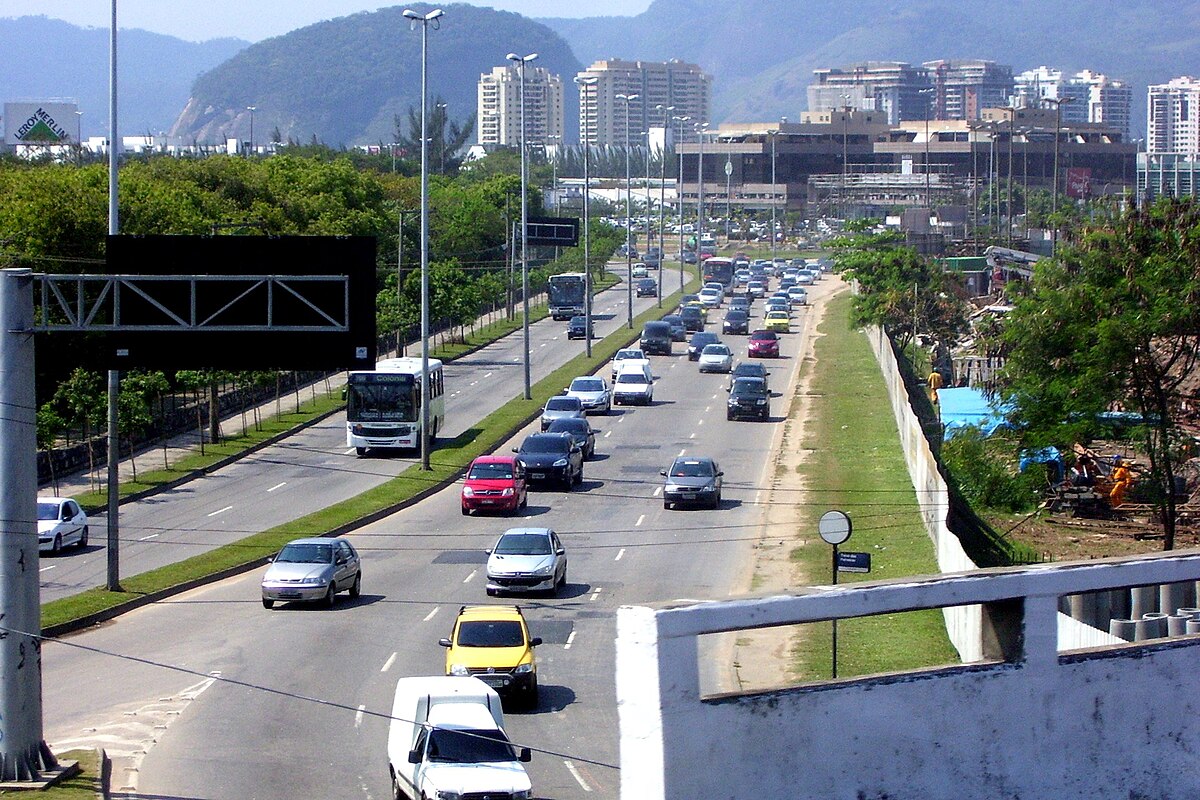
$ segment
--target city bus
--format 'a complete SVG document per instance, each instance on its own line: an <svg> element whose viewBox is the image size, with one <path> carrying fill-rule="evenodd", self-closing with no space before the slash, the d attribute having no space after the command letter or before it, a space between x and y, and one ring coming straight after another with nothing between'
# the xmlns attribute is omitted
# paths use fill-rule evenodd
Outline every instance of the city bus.
<svg viewBox="0 0 1200 800"><path fill-rule="evenodd" d="M703 270L703 282L717 281L723 284L727 289L732 288L734 281L734 267L731 259L722 257L711 257L704 261Z"/></svg>
<svg viewBox="0 0 1200 800"><path fill-rule="evenodd" d="M550 276L549 281L549 306L551 315L554 320L568 320L574 316L584 315L587 300L586 293L586 281L584 273L562 273Z"/></svg>
<svg viewBox="0 0 1200 800"><path fill-rule="evenodd" d="M361 456L371 449L419 449L422 418L420 385L422 372L422 360L418 356L380 360L373 371L352 371L348 374L346 415L347 446L355 448L357 455ZM429 359L430 395L429 417L432 430L429 435L431 445L444 423L445 405L442 362L436 359Z"/></svg>

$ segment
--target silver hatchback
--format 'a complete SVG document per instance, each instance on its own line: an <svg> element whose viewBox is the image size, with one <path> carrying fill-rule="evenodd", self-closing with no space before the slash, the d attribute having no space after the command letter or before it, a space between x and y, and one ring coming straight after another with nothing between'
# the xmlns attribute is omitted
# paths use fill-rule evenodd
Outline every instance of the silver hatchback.
<svg viewBox="0 0 1200 800"><path fill-rule="evenodd" d="M263 607L271 609L276 601L320 602L331 609L334 605L336 593L347 590L353 599L361 595L361 560L355 548L345 538L334 538L306 538L290 541L273 559L262 579L261 587Z"/></svg>

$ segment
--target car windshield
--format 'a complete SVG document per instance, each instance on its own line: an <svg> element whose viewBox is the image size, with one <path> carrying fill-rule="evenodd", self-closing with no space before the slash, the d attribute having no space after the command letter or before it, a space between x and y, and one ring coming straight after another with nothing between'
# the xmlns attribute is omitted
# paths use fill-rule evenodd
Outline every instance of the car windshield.
<svg viewBox="0 0 1200 800"><path fill-rule="evenodd" d="M576 379L571 382L570 391L589 392L594 392L603 391L604 385L602 381L598 379Z"/></svg>
<svg viewBox="0 0 1200 800"><path fill-rule="evenodd" d="M589 423L585 420L576 418L565 418L553 421L548 429L548 432L555 433L563 432L570 433L586 433L589 427Z"/></svg>
<svg viewBox="0 0 1200 800"><path fill-rule="evenodd" d="M765 384L761 378L748 378L735 379L732 389L732 394L766 394L767 390Z"/></svg>
<svg viewBox="0 0 1200 800"><path fill-rule="evenodd" d="M509 620L480 620L463 622L459 628L457 645L464 647L517 647L526 644L520 622Z"/></svg>
<svg viewBox="0 0 1200 800"><path fill-rule="evenodd" d="M57 521L59 518L59 504L55 503L39 503L37 505L37 519L44 521Z"/></svg>
<svg viewBox="0 0 1200 800"><path fill-rule="evenodd" d="M624 349L618 351L613 359L618 361L628 359L643 359L645 354L639 349Z"/></svg>
<svg viewBox="0 0 1200 800"><path fill-rule="evenodd" d="M670 474L673 477L709 477L713 475L713 466L711 462L703 460L678 460L673 464Z"/></svg>
<svg viewBox="0 0 1200 800"><path fill-rule="evenodd" d="M430 734L427 751L428 759L435 762L472 764L479 763L517 761L512 747L502 732L494 730L461 730L442 728L433 728Z"/></svg>
<svg viewBox="0 0 1200 800"><path fill-rule="evenodd" d="M333 549L332 544L306 543L304 544L290 544L285 546L276 558L276 562L293 563L303 563L322 564L333 563Z"/></svg>
<svg viewBox="0 0 1200 800"><path fill-rule="evenodd" d="M550 541L548 536L543 533L510 533L502 536L497 543L493 552L505 555L547 555L551 553Z"/></svg>
<svg viewBox="0 0 1200 800"><path fill-rule="evenodd" d="M752 334L751 339L761 341L774 341L778 339L777 335L772 331L759 331Z"/></svg>
<svg viewBox="0 0 1200 800"><path fill-rule="evenodd" d="M473 464L468 475L468 479L481 480L490 480L513 479L513 468L510 463L498 462Z"/></svg>
<svg viewBox="0 0 1200 800"><path fill-rule="evenodd" d="M521 453L552 453L567 452L569 448L569 439L558 435L548 436L535 436L527 437L521 447Z"/></svg>
<svg viewBox="0 0 1200 800"><path fill-rule="evenodd" d="M726 315L726 320L735 321L743 321L747 319L748 315L745 311L735 310L730 310Z"/></svg>
<svg viewBox="0 0 1200 800"><path fill-rule="evenodd" d="M616 382L619 384L643 384L647 383L644 375L634 372L627 372L617 376Z"/></svg>
<svg viewBox="0 0 1200 800"><path fill-rule="evenodd" d="M728 347L722 344L710 344L705 346L702 352L703 355L716 356L728 356L732 354Z"/></svg>
<svg viewBox="0 0 1200 800"><path fill-rule="evenodd" d="M556 397L548 400L546 407L546 411L574 411L580 409L580 402L578 398L570 397Z"/></svg>

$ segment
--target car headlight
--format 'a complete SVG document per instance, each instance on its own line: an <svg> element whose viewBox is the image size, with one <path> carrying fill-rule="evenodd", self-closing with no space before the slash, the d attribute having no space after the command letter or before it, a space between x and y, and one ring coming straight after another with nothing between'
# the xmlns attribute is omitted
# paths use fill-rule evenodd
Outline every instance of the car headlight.
<svg viewBox="0 0 1200 800"><path fill-rule="evenodd" d="M554 462L553 466L558 467L562 467L567 466L569 462L567 458L560 458Z"/></svg>
<svg viewBox="0 0 1200 800"><path fill-rule="evenodd" d="M465 486L462 493L464 497L473 497L475 493L473 488L469 486Z"/></svg>
<svg viewBox="0 0 1200 800"><path fill-rule="evenodd" d="M514 674L526 674L534 672L534 667L532 663L524 663L517 666L514 670Z"/></svg>
<svg viewBox="0 0 1200 800"><path fill-rule="evenodd" d="M463 664L452 664L449 671L450 675L457 676L469 676L469 669Z"/></svg>
<svg viewBox="0 0 1200 800"><path fill-rule="evenodd" d="M538 568L531 573L536 576L546 576L552 574L553 570L553 565L551 564Z"/></svg>
<svg viewBox="0 0 1200 800"><path fill-rule="evenodd" d="M509 497L513 496L514 492L513 488L509 487L502 490L502 497Z"/></svg>
<svg viewBox="0 0 1200 800"><path fill-rule="evenodd" d="M702 488L701 491L706 492L711 492L715 491L715 483L709 483Z"/></svg>
<svg viewBox="0 0 1200 800"><path fill-rule="evenodd" d="M320 585L326 582L324 578L318 576L316 577L307 577L303 578L300 582L305 585Z"/></svg>
<svg viewBox="0 0 1200 800"><path fill-rule="evenodd" d="M765 405L767 404L767 400L763 399L759 399L755 401L757 405Z"/></svg>
<svg viewBox="0 0 1200 800"><path fill-rule="evenodd" d="M437 790L436 797L440 800L461 800L461 793L453 790Z"/></svg>

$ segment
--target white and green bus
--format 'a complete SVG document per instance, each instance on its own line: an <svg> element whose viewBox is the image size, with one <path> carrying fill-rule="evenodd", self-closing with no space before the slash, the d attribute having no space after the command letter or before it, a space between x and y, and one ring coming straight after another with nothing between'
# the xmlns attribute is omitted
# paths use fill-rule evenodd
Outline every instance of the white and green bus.
<svg viewBox="0 0 1200 800"><path fill-rule="evenodd" d="M348 376L347 395L347 446L355 448L358 455L363 455L370 449L419 449L422 419L421 392L422 361L418 356L380 360L373 371L351 371ZM443 366L439 360L430 359L428 363L430 386L429 420L432 430L428 433L431 443L443 426L445 410Z"/></svg>

